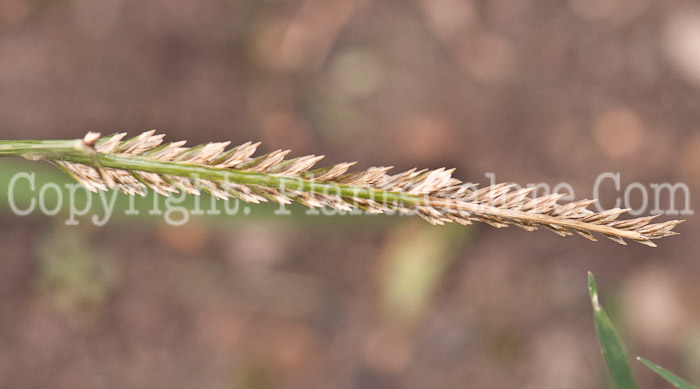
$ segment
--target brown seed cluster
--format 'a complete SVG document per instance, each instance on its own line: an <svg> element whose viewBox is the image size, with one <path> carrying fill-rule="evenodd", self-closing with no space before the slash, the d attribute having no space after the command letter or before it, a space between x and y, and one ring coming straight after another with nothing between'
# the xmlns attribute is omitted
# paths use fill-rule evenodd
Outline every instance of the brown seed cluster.
<svg viewBox="0 0 700 389"><path fill-rule="evenodd" d="M514 225L529 231L544 227L562 236L577 234L595 241L594 232L599 233L623 245L626 238L650 246L656 246L651 240L677 234L671 230L682 221L675 220L651 224L655 216L623 220L617 218L628 210L617 208L600 212L587 209L596 200L584 200L558 205L562 194L554 194L533 198L529 196L534 188L518 188L512 184L499 184L480 188L452 177L453 169L419 170L413 169L393 175L387 174L391 167L374 167L358 172L346 172L355 163L343 163L311 170L323 157L314 155L285 159L289 151L278 150L261 156L253 156L259 144L248 142L227 150L230 142L210 143L189 148L184 146L184 141L163 144L164 135L149 131L124 141L125 134L121 133L99 138L92 132L85 137L84 143L98 153L149 158L161 162L176 162L300 179L310 183L336 184L359 189L371 189L371 193L401 194L404 200L382 201L372 198L287 189L282 187L240 184L235 182L193 179L181 176L110 168L99 168L71 162L54 161L90 191L108 190L112 182L123 192L130 195L143 195L146 187L164 196L182 191L198 196L203 190L218 199L237 198L247 202L257 203L270 200L278 203L287 204L296 201L310 207L329 207L344 211L360 208L373 213L392 211L415 213L432 224L454 222L466 225L478 220L499 228Z"/></svg>

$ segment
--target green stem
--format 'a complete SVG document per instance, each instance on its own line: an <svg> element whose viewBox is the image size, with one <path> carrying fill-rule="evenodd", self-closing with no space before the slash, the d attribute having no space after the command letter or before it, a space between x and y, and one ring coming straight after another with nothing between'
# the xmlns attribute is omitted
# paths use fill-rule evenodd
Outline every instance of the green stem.
<svg viewBox="0 0 700 389"><path fill-rule="evenodd" d="M82 140L30 140L12 141L0 140L0 156L20 156L31 159L36 159L56 157L67 155L85 155L84 148Z"/></svg>

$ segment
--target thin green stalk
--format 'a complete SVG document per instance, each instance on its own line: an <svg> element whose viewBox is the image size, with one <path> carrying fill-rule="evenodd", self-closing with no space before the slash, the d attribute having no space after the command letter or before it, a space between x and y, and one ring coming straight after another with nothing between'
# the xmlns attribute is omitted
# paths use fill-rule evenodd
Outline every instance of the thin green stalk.
<svg viewBox="0 0 700 389"><path fill-rule="evenodd" d="M670 383L675 387L679 389L697 389L697 387L693 385L681 378L667 370L656 364L646 359L641 357L637 357L637 359L666 380Z"/></svg>
<svg viewBox="0 0 700 389"><path fill-rule="evenodd" d="M34 160L39 159L72 155L77 156L86 154L83 142L79 140L0 140L0 156L19 156Z"/></svg>

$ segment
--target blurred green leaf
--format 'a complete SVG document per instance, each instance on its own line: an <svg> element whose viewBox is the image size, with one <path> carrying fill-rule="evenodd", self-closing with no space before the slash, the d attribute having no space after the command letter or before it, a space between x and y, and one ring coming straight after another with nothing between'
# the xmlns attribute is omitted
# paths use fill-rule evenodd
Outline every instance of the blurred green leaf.
<svg viewBox="0 0 700 389"><path fill-rule="evenodd" d="M434 292L442 280L444 275L456 258L457 247L468 238L471 229L460 226L441 226L442 228L424 224L419 222L407 222L393 230L380 255L379 259L382 264L382 270L379 278L383 307L388 316L399 321L410 321L418 316L424 311Z"/></svg>
<svg viewBox="0 0 700 389"><path fill-rule="evenodd" d="M697 389L697 388L674 374L663 368L641 357L637 357L637 361L638 360L672 384L677 388L682 389Z"/></svg>
<svg viewBox="0 0 700 389"><path fill-rule="evenodd" d="M589 286L589 292L594 312L594 319L599 340L602 352L612 379L613 386L618 389L637 388L637 384L632 376L629 364L629 359L626 351L614 327L599 302L595 281L592 273L588 272Z"/></svg>

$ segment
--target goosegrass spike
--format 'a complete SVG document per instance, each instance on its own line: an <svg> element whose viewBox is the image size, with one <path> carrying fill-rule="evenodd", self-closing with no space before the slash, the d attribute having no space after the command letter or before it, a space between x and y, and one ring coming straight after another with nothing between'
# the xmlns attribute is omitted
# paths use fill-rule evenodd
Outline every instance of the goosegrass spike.
<svg viewBox="0 0 700 389"><path fill-rule="evenodd" d="M673 229L682 220L674 220L651 224L653 217L618 220L627 210L618 208L597 212L587 209L596 200L581 200L564 204L557 203L564 195L556 193L534 198L530 197L532 188L515 189L516 185L503 183L481 188L452 177L454 169L412 170L390 175L391 167L372 167L363 171L347 172L354 163L341 163L321 168L313 168L323 157L314 155L285 159L289 151L279 150L254 157L259 143L248 142L227 150L230 141L187 147L184 141L163 143L164 135L151 130L125 140L125 133L118 133L103 137L91 131L81 140L55 141L0 141L0 156L22 156L31 160L45 159L57 165L65 172L93 192L115 188L129 195L144 195L146 187L165 196L183 191L194 196L206 191L218 199L235 198L254 203L270 201L286 204L295 201L313 208L325 206L343 211L360 208L372 213L394 211L415 213L432 224L458 223L466 225L478 221L500 228L515 225L529 231L543 227L563 236L577 234L595 242L594 232L623 245L626 239L654 247L653 240L676 234Z"/></svg>

